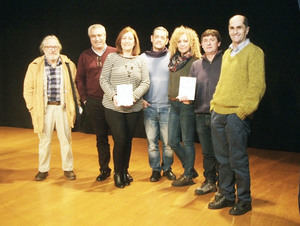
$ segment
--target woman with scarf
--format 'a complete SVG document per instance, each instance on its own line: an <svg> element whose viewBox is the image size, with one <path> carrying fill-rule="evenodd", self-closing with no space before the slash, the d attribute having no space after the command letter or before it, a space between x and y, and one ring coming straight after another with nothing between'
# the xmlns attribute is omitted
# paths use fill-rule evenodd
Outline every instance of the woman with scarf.
<svg viewBox="0 0 300 226"><path fill-rule="evenodd" d="M184 173L179 178L172 182L172 186L185 186L194 184L193 179L199 175L194 169L195 155L194 141L195 127L195 118L193 101L187 99L187 98L178 96L179 90L180 77L189 77L190 69L193 62L201 57L199 39L197 34L192 28L181 26L175 29L171 37L169 46L170 58L169 68L170 74L169 80L168 95L171 105L169 116L168 133L168 143L174 151L183 165Z"/></svg>

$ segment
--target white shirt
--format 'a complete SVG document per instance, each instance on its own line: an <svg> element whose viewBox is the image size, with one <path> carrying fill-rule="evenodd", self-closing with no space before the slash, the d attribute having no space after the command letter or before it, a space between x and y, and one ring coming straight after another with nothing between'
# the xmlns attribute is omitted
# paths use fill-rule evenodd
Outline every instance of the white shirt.
<svg viewBox="0 0 300 226"><path fill-rule="evenodd" d="M251 42L249 41L251 40L247 39L246 40L239 44L236 49L233 49L233 44L232 44L228 47L233 50L231 52L230 54L232 57L236 55L237 54Z"/></svg>

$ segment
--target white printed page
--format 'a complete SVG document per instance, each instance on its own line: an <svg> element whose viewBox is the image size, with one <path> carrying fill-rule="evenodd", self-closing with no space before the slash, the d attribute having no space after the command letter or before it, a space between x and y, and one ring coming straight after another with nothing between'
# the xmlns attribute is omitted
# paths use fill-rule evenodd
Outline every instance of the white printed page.
<svg viewBox="0 0 300 226"><path fill-rule="evenodd" d="M132 84L123 84L121 85L117 85L117 98L118 106L129 106L133 105L133 88Z"/></svg>
<svg viewBox="0 0 300 226"><path fill-rule="evenodd" d="M196 81L196 78L194 77L180 77L179 90L178 99L182 99L193 100L195 99Z"/></svg>

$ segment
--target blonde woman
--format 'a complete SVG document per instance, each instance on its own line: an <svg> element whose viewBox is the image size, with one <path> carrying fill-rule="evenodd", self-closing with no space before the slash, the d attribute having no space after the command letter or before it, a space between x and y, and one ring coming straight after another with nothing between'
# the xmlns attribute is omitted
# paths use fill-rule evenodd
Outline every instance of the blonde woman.
<svg viewBox="0 0 300 226"><path fill-rule="evenodd" d="M169 49L170 53L170 59L169 68L170 74L168 92L171 105L169 117L168 132L168 143L180 160L184 169L184 173L171 184L174 186L185 186L194 184L193 179L199 175L194 169L195 153L194 144L195 122L194 107L193 102L184 98L178 97L180 77L189 76L191 66L194 61L201 57L199 39L197 34L192 28L181 26L175 29L171 37Z"/></svg>
<svg viewBox="0 0 300 226"><path fill-rule="evenodd" d="M113 154L114 166L114 176L115 186L123 189L125 185L129 185L133 179L128 173L129 164L132 140L134 133L141 111L143 108L143 96L149 88L150 83L148 70L145 59L139 56L140 52L139 40L136 31L130 27L125 27L119 34L116 41L117 53L112 53L106 58L100 78L100 84L104 92L103 101L103 105L105 109L105 116L110 128L114 142ZM118 97L117 88L123 85L128 85L132 87L132 103L123 105Z"/></svg>

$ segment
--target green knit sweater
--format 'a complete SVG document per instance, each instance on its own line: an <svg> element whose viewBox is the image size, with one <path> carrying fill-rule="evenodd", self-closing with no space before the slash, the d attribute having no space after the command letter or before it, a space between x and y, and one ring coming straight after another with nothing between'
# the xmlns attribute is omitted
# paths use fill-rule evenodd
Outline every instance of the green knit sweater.
<svg viewBox="0 0 300 226"><path fill-rule="evenodd" d="M179 90L180 77L185 76L189 77L190 76L189 72L193 62L198 59L194 57L188 61L184 67L180 69L175 72L170 71L169 83L168 88L168 97L171 98L175 98L178 96Z"/></svg>
<svg viewBox="0 0 300 226"><path fill-rule="evenodd" d="M260 101L264 94L266 86L265 81L264 54L260 48L252 43L249 43L246 47L233 57L230 55L231 49L226 50L223 56L220 78L215 91L211 104L211 109L220 114L230 114L235 113L242 120L253 113L258 107Z"/></svg>

